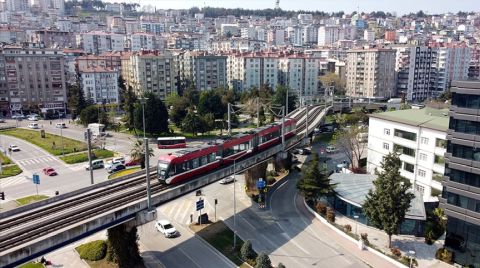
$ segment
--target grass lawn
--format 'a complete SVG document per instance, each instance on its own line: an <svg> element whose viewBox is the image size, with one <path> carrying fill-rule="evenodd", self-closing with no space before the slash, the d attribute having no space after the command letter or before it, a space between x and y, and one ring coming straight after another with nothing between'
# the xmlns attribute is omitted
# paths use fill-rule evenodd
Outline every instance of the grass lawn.
<svg viewBox="0 0 480 268"><path fill-rule="evenodd" d="M13 136L19 138L36 145L42 148L50 153L54 155L62 155L62 140L61 136L56 135L48 133L45 133L45 138L41 138L39 131L35 131L31 130L16 128L18 129L13 129L0 131L1 134ZM87 145L86 143L64 137L63 140L64 153L67 154L75 152L75 150L79 152L87 150Z"/></svg>
<svg viewBox="0 0 480 268"><path fill-rule="evenodd" d="M7 165L12 163L10 159L2 153L0 151L0 157L2 165Z"/></svg>
<svg viewBox="0 0 480 268"><path fill-rule="evenodd" d="M31 262L29 262L24 264L20 266L18 267L20 268L41 268L45 267L43 264L39 263Z"/></svg>
<svg viewBox="0 0 480 268"><path fill-rule="evenodd" d="M72 164L84 162L88 161L88 152L82 152L80 153L74 154L63 156L65 157L60 157L61 160L68 164ZM92 151L93 156L92 160L95 159L100 159L109 158L114 156L114 152L107 150L97 149Z"/></svg>
<svg viewBox="0 0 480 268"><path fill-rule="evenodd" d="M114 179L131 174L136 172L140 170L140 167L133 167L135 168L131 168L119 171L110 175L109 175L108 179Z"/></svg>
<svg viewBox="0 0 480 268"><path fill-rule="evenodd" d="M244 242L237 236L237 248L236 253L233 249L233 231L226 226L222 221L218 221L207 226L197 232L197 234L207 241L211 245L237 265L241 265L244 263L241 259L239 255L240 249ZM195 226L191 229L196 229Z"/></svg>
<svg viewBox="0 0 480 268"><path fill-rule="evenodd" d="M86 261L91 268L118 268L119 266L117 264L108 262L105 257L104 259L97 261Z"/></svg>
<svg viewBox="0 0 480 268"><path fill-rule="evenodd" d="M14 176L19 174L23 172L22 171L17 165L10 165L12 166L2 167L2 171L0 175L0 179L3 178Z"/></svg>
<svg viewBox="0 0 480 268"><path fill-rule="evenodd" d="M26 205L32 203L43 200L49 198L48 196L42 195L31 195L33 196L29 196L25 197L15 200L20 206Z"/></svg>

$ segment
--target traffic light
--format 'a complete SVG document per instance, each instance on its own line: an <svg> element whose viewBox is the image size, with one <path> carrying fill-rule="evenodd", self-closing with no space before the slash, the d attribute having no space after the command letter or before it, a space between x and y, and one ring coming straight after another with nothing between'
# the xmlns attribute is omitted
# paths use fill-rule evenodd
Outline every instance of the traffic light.
<svg viewBox="0 0 480 268"><path fill-rule="evenodd" d="M4 192L0 192L0 198L1 200L5 200L5 193Z"/></svg>
<svg viewBox="0 0 480 268"><path fill-rule="evenodd" d="M215 206L216 205L218 204L218 200L216 198L214 201Z"/></svg>

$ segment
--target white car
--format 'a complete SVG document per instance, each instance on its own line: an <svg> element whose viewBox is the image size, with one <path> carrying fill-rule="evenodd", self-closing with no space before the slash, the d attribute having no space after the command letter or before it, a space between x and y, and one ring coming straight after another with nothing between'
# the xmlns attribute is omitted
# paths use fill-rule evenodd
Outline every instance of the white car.
<svg viewBox="0 0 480 268"><path fill-rule="evenodd" d="M333 146L329 146L326 148L326 152L329 153L333 153L338 151L338 149Z"/></svg>
<svg viewBox="0 0 480 268"><path fill-rule="evenodd" d="M28 121L38 121L39 119L39 117L37 116L29 116L28 119Z"/></svg>
<svg viewBox="0 0 480 268"><path fill-rule="evenodd" d="M28 128L35 129L39 129L39 127L38 123L30 123L29 125L28 123Z"/></svg>
<svg viewBox="0 0 480 268"><path fill-rule="evenodd" d="M106 162L105 166L103 167L107 170L108 170L118 165L124 165L125 163L125 162L124 158L114 158L111 160Z"/></svg>
<svg viewBox="0 0 480 268"><path fill-rule="evenodd" d="M227 184L233 182L234 182L234 176L232 175L233 176L228 176L224 178L219 181L220 184Z"/></svg>
<svg viewBox="0 0 480 268"><path fill-rule="evenodd" d="M12 152L16 152L20 151L20 148L16 145L10 145L9 148Z"/></svg>
<svg viewBox="0 0 480 268"><path fill-rule="evenodd" d="M167 220L157 220L155 224L155 228L160 232L167 238L174 237L178 235L178 233L174 226Z"/></svg>

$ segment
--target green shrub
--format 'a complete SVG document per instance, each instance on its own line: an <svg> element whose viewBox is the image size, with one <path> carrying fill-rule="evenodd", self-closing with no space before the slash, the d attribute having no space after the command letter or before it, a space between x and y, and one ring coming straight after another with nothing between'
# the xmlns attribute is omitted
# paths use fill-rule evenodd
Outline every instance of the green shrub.
<svg viewBox="0 0 480 268"><path fill-rule="evenodd" d="M410 258L407 256L401 256L403 257L399 258L399 261L403 264L407 266L411 265L410 264ZM414 267L418 267L418 263L416 259L414 258L412 258L412 266Z"/></svg>
<svg viewBox="0 0 480 268"><path fill-rule="evenodd" d="M285 265L284 265L281 263L279 263L277 267L278 268L286 268Z"/></svg>
<svg viewBox="0 0 480 268"><path fill-rule="evenodd" d="M334 223L335 221L335 212L332 208L328 207L330 208L327 208L326 217L327 221L330 223Z"/></svg>
<svg viewBox="0 0 480 268"><path fill-rule="evenodd" d="M319 201L316 205L316 209L317 213L318 213L322 216L326 216L325 215L327 211L327 206L324 204L320 202Z"/></svg>
<svg viewBox="0 0 480 268"><path fill-rule="evenodd" d="M453 252L452 252L445 248L441 248L439 249L438 249L435 255L435 258L450 264L453 264Z"/></svg>
<svg viewBox="0 0 480 268"><path fill-rule="evenodd" d="M344 226L344 230L348 233L352 231L352 229L351 225L347 224L345 225Z"/></svg>
<svg viewBox="0 0 480 268"><path fill-rule="evenodd" d="M256 263L254 267L257 268L271 268L272 266L271 261L268 255L263 252L256 258Z"/></svg>
<svg viewBox="0 0 480 268"><path fill-rule="evenodd" d="M240 250L240 254L242 259L251 265L255 265L255 259L257 258L257 254L253 249L252 244L250 240L247 240L242 246Z"/></svg>
<svg viewBox="0 0 480 268"><path fill-rule="evenodd" d="M275 183L276 181L274 177L270 176L268 176L267 179L267 184L270 185Z"/></svg>
<svg viewBox="0 0 480 268"><path fill-rule="evenodd" d="M107 246L104 240L98 240L94 241L78 246L76 249L79 254L81 258L90 261L97 261L102 259L105 258L106 254Z"/></svg>

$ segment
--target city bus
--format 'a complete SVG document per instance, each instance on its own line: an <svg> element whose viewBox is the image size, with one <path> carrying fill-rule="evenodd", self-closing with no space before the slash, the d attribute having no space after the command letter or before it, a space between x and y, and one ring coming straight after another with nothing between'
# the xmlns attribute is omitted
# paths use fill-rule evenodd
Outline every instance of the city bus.
<svg viewBox="0 0 480 268"><path fill-rule="evenodd" d="M186 146L186 138L184 137L161 137L157 139L157 144L159 149L168 149L181 148L185 148Z"/></svg>

